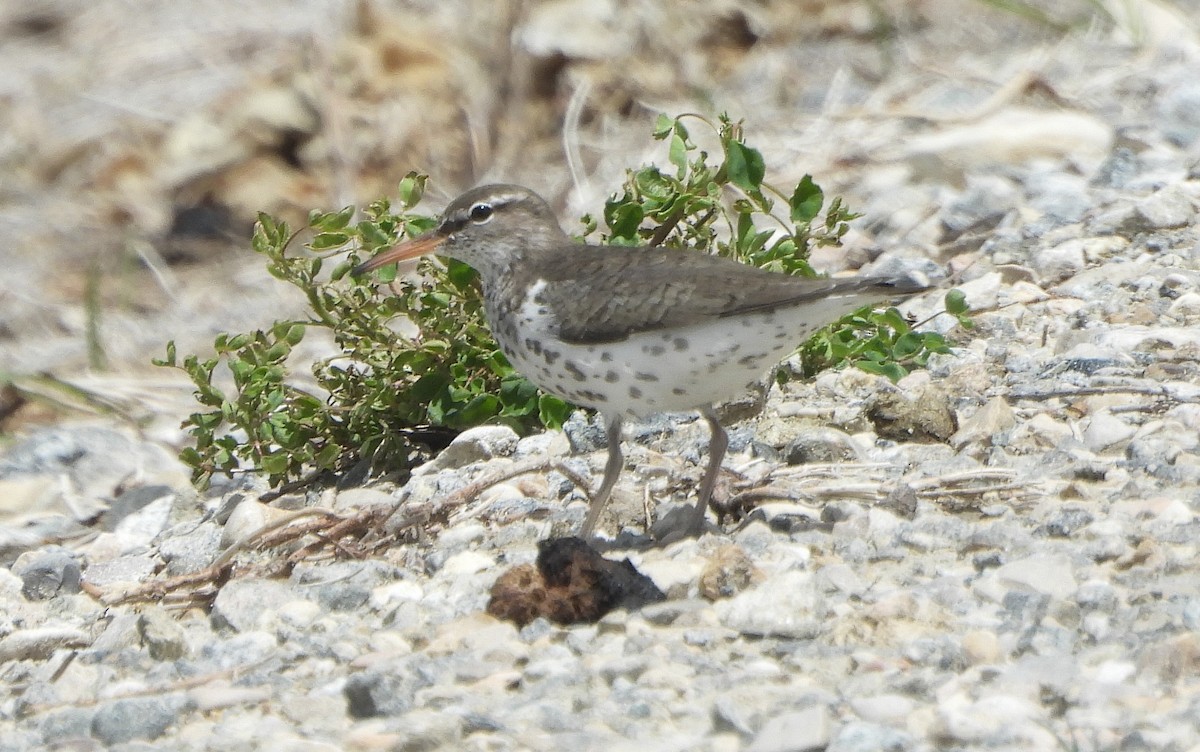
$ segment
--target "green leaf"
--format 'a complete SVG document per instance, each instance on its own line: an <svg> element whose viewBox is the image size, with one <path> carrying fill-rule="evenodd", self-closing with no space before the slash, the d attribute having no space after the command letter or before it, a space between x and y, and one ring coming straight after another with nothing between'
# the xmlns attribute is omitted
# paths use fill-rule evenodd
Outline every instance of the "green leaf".
<svg viewBox="0 0 1200 752"><path fill-rule="evenodd" d="M283 339L290 345L295 346L302 340L306 332L306 328L304 324L298 323L291 323L284 334Z"/></svg>
<svg viewBox="0 0 1200 752"><path fill-rule="evenodd" d="M331 469L336 467L337 461L341 455L343 450L337 443L330 441L325 444L313 457L313 464L322 469Z"/></svg>
<svg viewBox="0 0 1200 752"><path fill-rule="evenodd" d="M265 356L268 362L277 362L286 358L291 352L291 345L286 341L278 341L266 351ZM265 376L266 371L262 372Z"/></svg>
<svg viewBox="0 0 1200 752"><path fill-rule="evenodd" d="M969 305L963 292L959 289L955 288L947 291L944 297L944 305L947 312L957 316L964 315L969 312Z"/></svg>
<svg viewBox="0 0 1200 752"><path fill-rule="evenodd" d="M285 474L287 470L289 462L288 455L284 452L276 452L262 456L259 463L260 469L272 476L280 476Z"/></svg>
<svg viewBox="0 0 1200 752"><path fill-rule="evenodd" d="M542 394L538 400L539 420L545 427L552 429L558 429L566 422L574 408L568 403L552 395Z"/></svg>
<svg viewBox="0 0 1200 752"><path fill-rule="evenodd" d="M153 358L151 361L152 364L159 367L178 367L176 358L177 356L175 340L169 340L166 346L166 356L162 359Z"/></svg>
<svg viewBox="0 0 1200 752"><path fill-rule="evenodd" d="M461 291L472 288L478 278L478 273L469 265L454 259L448 259L446 265L446 272L448 281Z"/></svg>
<svg viewBox="0 0 1200 752"><path fill-rule="evenodd" d="M315 216L310 217L310 227L320 232L334 232L342 230L346 228L355 211L355 207L351 205L344 208L340 211L335 213L316 213Z"/></svg>
<svg viewBox="0 0 1200 752"><path fill-rule="evenodd" d="M422 200L428 176L415 172L409 172L400 182L398 188L398 198L405 208L413 208Z"/></svg>
<svg viewBox="0 0 1200 752"><path fill-rule="evenodd" d="M638 230L644 218L644 212L641 206L633 203L610 203L606 208L605 215L606 223L609 227L613 238L621 238L636 241L638 237Z"/></svg>
<svg viewBox="0 0 1200 752"><path fill-rule="evenodd" d="M445 389L449 382L446 374L434 371L423 375L412 385L408 396L419 402L430 402L437 393Z"/></svg>
<svg viewBox="0 0 1200 752"><path fill-rule="evenodd" d="M819 213L824 201L824 195L822 189L815 183L810 175L805 175L795 189L789 201L791 221L798 223L804 223L811 222Z"/></svg>
<svg viewBox="0 0 1200 752"><path fill-rule="evenodd" d="M500 397L504 407L503 415L528 415L537 410L539 394L536 386L527 379L521 376L515 376L501 380L500 391Z"/></svg>
<svg viewBox="0 0 1200 752"><path fill-rule="evenodd" d="M358 223L355 228L367 248L372 250L391 245L393 241L391 237L379 227L378 223L364 220Z"/></svg>
<svg viewBox="0 0 1200 752"><path fill-rule="evenodd" d="M898 360L902 360L909 357L922 350L924 346L924 342L921 335L913 332L908 332L897 339L895 344L892 349L892 356Z"/></svg>
<svg viewBox="0 0 1200 752"><path fill-rule="evenodd" d="M676 120L665 114L659 114L656 119L655 125L652 134L656 140L660 140L664 139L669 135L673 133Z"/></svg>
<svg viewBox="0 0 1200 752"><path fill-rule="evenodd" d="M273 217L264 212L258 212L257 217L257 222L265 238L272 243L278 238L278 225Z"/></svg>
<svg viewBox="0 0 1200 752"><path fill-rule="evenodd" d="M677 133L670 138L669 157L669 161L677 167L677 177L682 180L686 174L687 164L687 146L683 138Z"/></svg>
<svg viewBox="0 0 1200 752"><path fill-rule="evenodd" d="M320 251L343 247L350 241L350 236L344 232L323 232L316 235L308 245L315 251Z"/></svg>
<svg viewBox="0 0 1200 752"><path fill-rule="evenodd" d="M239 350L247 346L252 340L252 336L243 332L227 340L226 346L231 351Z"/></svg>
<svg viewBox="0 0 1200 752"><path fill-rule="evenodd" d="M765 166L762 154L755 149L737 141L729 141L726 146L726 163L727 173L730 181L747 192L759 192L765 173Z"/></svg>
<svg viewBox="0 0 1200 752"><path fill-rule="evenodd" d="M500 409L500 399L492 394L482 394L474 397L460 410L459 420L466 424L471 425L482 423L491 418L496 416Z"/></svg>
<svg viewBox="0 0 1200 752"><path fill-rule="evenodd" d="M676 196L681 189L680 183L664 174L655 167L647 167L636 172L633 178L637 191L641 194L643 201L649 200L660 206ZM632 193L626 192L619 202L625 204L633 203L636 199Z"/></svg>

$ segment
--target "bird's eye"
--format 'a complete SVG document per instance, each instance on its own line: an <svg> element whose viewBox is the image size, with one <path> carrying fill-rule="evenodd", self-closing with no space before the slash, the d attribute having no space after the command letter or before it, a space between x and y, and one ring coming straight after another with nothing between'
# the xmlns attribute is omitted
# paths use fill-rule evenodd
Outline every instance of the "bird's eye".
<svg viewBox="0 0 1200 752"><path fill-rule="evenodd" d="M485 203L478 203L471 207L469 214L471 220L476 223L481 224L486 222L492 218L494 211L492 205Z"/></svg>

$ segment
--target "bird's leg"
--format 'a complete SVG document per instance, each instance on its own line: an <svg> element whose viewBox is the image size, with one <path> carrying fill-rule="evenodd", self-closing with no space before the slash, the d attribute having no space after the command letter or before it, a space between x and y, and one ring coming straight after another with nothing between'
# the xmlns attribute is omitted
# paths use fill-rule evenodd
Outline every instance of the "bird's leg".
<svg viewBox="0 0 1200 752"><path fill-rule="evenodd" d="M622 468L623 460L621 449L622 418L618 415L605 416L608 448L608 456L601 485L592 498L589 511L580 532L580 537L587 539L591 535L605 507Z"/></svg>
<svg viewBox="0 0 1200 752"><path fill-rule="evenodd" d="M709 452L709 459L705 475L702 481L696 505L688 527L688 535L699 535L703 530L705 517L728 444L727 434L721 425L713 407L709 405L699 410L710 426L711 434Z"/></svg>

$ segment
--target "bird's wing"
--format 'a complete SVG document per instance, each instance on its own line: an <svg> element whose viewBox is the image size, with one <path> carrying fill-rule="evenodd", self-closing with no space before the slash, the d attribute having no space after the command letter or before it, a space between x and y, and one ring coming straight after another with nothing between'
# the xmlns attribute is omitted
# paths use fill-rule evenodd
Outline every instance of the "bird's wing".
<svg viewBox="0 0 1200 752"><path fill-rule="evenodd" d="M881 278L808 279L769 272L720 257L696 253L689 257L685 275L678 262L680 250L651 248L599 248L581 245L577 254L561 255L534 271L536 277L546 280L537 300L555 315L559 337L574 344L596 344L623 340L634 333L670 327L680 327L729 316L821 301L830 296L861 297L860 305L918 292L924 287Z"/></svg>

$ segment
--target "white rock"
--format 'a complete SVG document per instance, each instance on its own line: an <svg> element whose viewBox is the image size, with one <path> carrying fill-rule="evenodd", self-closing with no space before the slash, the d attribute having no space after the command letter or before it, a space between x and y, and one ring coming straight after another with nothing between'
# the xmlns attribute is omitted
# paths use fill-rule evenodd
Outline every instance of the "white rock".
<svg viewBox="0 0 1200 752"><path fill-rule="evenodd" d="M1014 412L1003 397L997 396L988 401L985 405L965 419L960 420L959 429L949 439L950 444L957 449L969 445L983 444L992 445L993 439L997 434L1011 429L1017 423Z"/></svg>
<svg viewBox="0 0 1200 752"><path fill-rule="evenodd" d="M721 623L746 635L789 637L800 639L810 638L820 633L824 626L821 614L815 612L820 601L817 595L814 578L810 573L801 571L786 571L768 578L757 586L724 601L717 602L714 607Z"/></svg>
<svg viewBox="0 0 1200 752"><path fill-rule="evenodd" d="M1188 225L1196 214L1196 209L1192 199L1175 186L1168 186L1139 201L1136 208L1137 213L1147 228L1157 230L1171 229Z"/></svg>
<svg viewBox="0 0 1200 752"><path fill-rule="evenodd" d="M855 698L849 700L850 707L858 716L864 720L880 723L895 723L902 724L916 707L915 700L900 694L882 694L869 697Z"/></svg>
<svg viewBox="0 0 1200 752"><path fill-rule="evenodd" d="M758 733L747 748L747 752L805 752L809 750L822 750L829 744L832 725L828 709L822 705L815 705L796 712L785 713L769 720Z"/></svg>
<svg viewBox="0 0 1200 752"><path fill-rule="evenodd" d="M1002 275L998 272L991 272L977 278L961 284L956 285L957 289L963 293L972 308L984 310L994 308L999 302L999 298L1002 282Z"/></svg>
<svg viewBox="0 0 1200 752"><path fill-rule="evenodd" d="M1072 239L1052 247L1036 250L1031 260L1031 264L1039 279L1044 284L1055 284L1074 276L1086 267L1085 250L1085 241L1081 239Z"/></svg>
<svg viewBox="0 0 1200 752"><path fill-rule="evenodd" d="M467 550L454 555L447 559L439 572L439 575L454 577L466 575L471 575L488 570L496 566L495 558L482 552Z"/></svg>
<svg viewBox="0 0 1200 752"><path fill-rule="evenodd" d="M974 703L959 694L941 703L938 708L939 735L974 747L1009 742L1031 740L1031 736L1036 736L1037 724L1041 717L1041 712L1025 699L1006 695L996 695L984 697ZM1025 747L1029 749L1042 749L1042 747Z"/></svg>
<svg viewBox="0 0 1200 752"><path fill-rule="evenodd" d="M39 627L15 631L0 640L0 662L23 660L42 660L48 658L58 649L85 646L91 642L91 638L81 630L63 627Z"/></svg>
<svg viewBox="0 0 1200 752"><path fill-rule="evenodd" d="M371 593L370 600L372 607L381 610L402 601L420 601L424 596L424 591L420 584L415 581L407 580L400 580L374 588Z"/></svg>
<svg viewBox="0 0 1200 752"><path fill-rule="evenodd" d="M221 547L226 548L248 538L269 524L277 522L296 513L272 507L252 499L245 499L236 506L229 516L222 530Z"/></svg>
<svg viewBox="0 0 1200 752"><path fill-rule="evenodd" d="M1020 588L1048 595L1054 598L1067 598L1077 590L1077 584L1069 557L1061 554L1035 554L1035 555L1002 565L994 573L1000 582L1012 587Z"/></svg>
<svg viewBox="0 0 1200 752"><path fill-rule="evenodd" d="M515 431L507 426L492 426L488 425L471 428L456 437L447 448L431 461L416 468L412 471L413 476L427 475L443 470L457 469L474 463L499 457L510 457L516 449L519 440Z"/></svg>
<svg viewBox="0 0 1200 752"><path fill-rule="evenodd" d="M333 506L335 511L359 510L382 507L386 509L396 506L397 500L394 495L372 488L360 487L347 489L337 492Z"/></svg>
<svg viewBox="0 0 1200 752"><path fill-rule="evenodd" d="M1083 442L1090 450L1098 452L1126 441L1134 435L1136 429L1121 419L1115 416L1108 410L1100 410L1091 416L1083 431Z"/></svg>
<svg viewBox="0 0 1200 752"><path fill-rule="evenodd" d="M1171 305L1168 309L1168 314L1176 319L1187 320L1200 314L1200 293L1194 292L1188 292L1179 296Z"/></svg>

